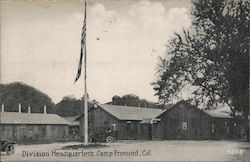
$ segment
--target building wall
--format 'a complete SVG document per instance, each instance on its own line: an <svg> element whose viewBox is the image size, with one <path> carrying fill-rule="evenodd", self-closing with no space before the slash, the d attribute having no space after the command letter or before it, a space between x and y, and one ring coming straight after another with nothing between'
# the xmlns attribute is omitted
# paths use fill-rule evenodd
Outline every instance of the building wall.
<svg viewBox="0 0 250 162"><path fill-rule="evenodd" d="M120 125L119 124L119 120L110 114L103 110L99 108L94 108L89 111L89 121L88 119L89 124L88 127L89 125L88 133L89 131L89 136L95 136L95 134L101 132L103 133L109 129L107 128L112 126L112 124ZM84 128L83 126L84 122L80 123L80 127ZM84 119L85 118L81 118L82 122Z"/></svg>
<svg viewBox="0 0 250 162"><path fill-rule="evenodd" d="M214 128L214 131L212 131L212 138L215 139L242 139L246 138L245 133L247 132L243 129L245 128L244 124L247 122L243 122L245 121L239 118L238 119L228 118L217 118L213 117L212 120L212 124Z"/></svg>
<svg viewBox="0 0 250 162"><path fill-rule="evenodd" d="M139 132L138 134L138 138L141 140L152 140L152 131L155 131L151 128L153 128L151 124L147 123L142 123L144 124L139 124L138 132Z"/></svg>
<svg viewBox="0 0 250 162"><path fill-rule="evenodd" d="M115 117L103 110L99 108L97 108L90 111L89 116L89 124L92 128L92 125L94 125L96 129L97 128L105 126L111 126L113 124L119 124L119 120ZM91 120L92 119L94 120Z"/></svg>
<svg viewBox="0 0 250 162"><path fill-rule="evenodd" d="M68 126L66 125L34 125L30 124L26 125L18 124L0 124L0 138L3 139L8 139L17 141L34 140L41 140L45 139L50 140L56 140L66 138L68 135Z"/></svg>
<svg viewBox="0 0 250 162"><path fill-rule="evenodd" d="M163 136L162 122L159 121L153 124L152 125L152 140L161 140Z"/></svg>
<svg viewBox="0 0 250 162"><path fill-rule="evenodd" d="M244 128L243 124L244 122L238 119L213 117L209 115L203 111L185 102L181 102L175 105L175 106L158 117L162 120L154 124L153 135L154 138L168 139L173 140L181 139L185 140L185 139L189 140L194 139L192 140L213 139L238 139L243 138L244 134ZM162 132L160 130L158 131L155 130L155 127L161 128Z"/></svg>
<svg viewBox="0 0 250 162"><path fill-rule="evenodd" d="M177 104L172 108L164 113L159 117L162 120L156 124L157 126L162 127L162 133L159 131L157 135L153 135L158 137L162 136L162 139L169 139L173 140L182 139L210 139L211 135L210 136L211 124L210 116L198 109L191 106L182 102Z"/></svg>
<svg viewBox="0 0 250 162"><path fill-rule="evenodd" d="M140 128L139 125L140 127L139 121L120 121L118 125L118 139L131 140L141 139L140 138L139 130Z"/></svg>
<svg viewBox="0 0 250 162"><path fill-rule="evenodd" d="M100 108L91 109L89 113L89 134L92 135L104 128L108 126L112 126L112 124L116 124L118 128L118 139L124 140L129 139L134 140L138 139L143 140L157 140L161 139L166 140L197 140L220 139L229 139L238 138L241 136L242 124L234 121L233 119L227 118L219 118L213 117L201 110L185 102L181 102L174 105L174 107L160 115L157 119L161 119L160 121L156 121L152 124L146 123L140 123L140 121L132 121L120 120L104 110Z"/></svg>
<svg viewBox="0 0 250 162"><path fill-rule="evenodd" d="M130 139L138 139L139 137L138 138L139 121L122 121L118 119L109 113L104 110L100 108L94 108L96 109L92 109L89 113L89 134L92 135L94 135L96 131L97 132L101 131L103 129L107 128L108 126L112 126L112 124L116 124L118 131L117 135L117 139L123 139L121 140Z"/></svg>

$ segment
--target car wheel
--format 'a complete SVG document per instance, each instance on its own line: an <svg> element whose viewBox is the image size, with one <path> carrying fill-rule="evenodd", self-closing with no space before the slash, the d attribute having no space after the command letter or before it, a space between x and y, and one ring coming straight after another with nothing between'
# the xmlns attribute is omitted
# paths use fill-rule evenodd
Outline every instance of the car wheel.
<svg viewBox="0 0 250 162"><path fill-rule="evenodd" d="M90 137L88 137L88 143L92 143L93 141L94 140Z"/></svg>
<svg viewBox="0 0 250 162"><path fill-rule="evenodd" d="M107 136L106 139L107 144L108 143L112 143L114 140L115 139L111 136Z"/></svg>
<svg viewBox="0 0 250 162"><path fill-rule="evenodd" d="M7 145L6 147L6 151L7 155L14 154L14 146L12 145Z"/></svg>

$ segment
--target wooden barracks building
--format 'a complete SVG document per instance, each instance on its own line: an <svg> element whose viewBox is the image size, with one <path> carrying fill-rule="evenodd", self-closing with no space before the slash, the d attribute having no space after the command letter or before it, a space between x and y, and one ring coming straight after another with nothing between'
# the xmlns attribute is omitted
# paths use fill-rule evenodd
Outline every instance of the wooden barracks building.
<svg viewBox="0 0 250 162"><path fill-rule="evenodd" d="M101 129L114 125L117 127L117 139L127 139L131 140L142 139L152 139L152 135L151 135L154 130L151 129L150 123L153 122L157 122L154 120L158 120L159 119L154 119L158 116L164 111L160 109L144 108L142 108L126 106L121 106L113 105L103 104L101 105L97 105L89 110L89 132L90 134L94 134L97 132L102 131Z"/></svg>
<svg viewBox="0 0 250 162"><path fill-rule="evenodd" d="M109 126L115 126L117 130L117 139L120 140L192 140L215 139L222 139L243 138L246 131L244 131L244 124L248 123L241 120L236 120L226 113L215 113L215 111L204 111L197 108L184 101L181 101L165 110L153 108L143 108L126 106L122 106L103 104L95 104L89 111L89 135L101 132ZM74 121L76 117L67 118L65 119L55 114L46 114L46 106L44 109L44 113L31 113L30 108L28 109L28 113L21 112L21 104L19 107L19 112L4 112L4 106L0 114L0 138L18 141L47 140L52 141L70 139L77 139L79 135L79 122ZM80 123L80 127L82 127L82 123Z"/></svg>
<svg viewBox="0 0 250 162"><path fill-rule="evenodd" d="M2 106L2 110L0 113L0 138L2 139L6 139L18 141L24 141L41 140L39 141L46 140L53 141L57 140L64 139L68 136L68 125L69 123L64 119L56 114L47 114L46 111L46 105L44 108L44 113L31 113L30 106L28 109L28 113L25 113L21 112L21 105L19 105L19 112L4 112L4 106Z"/></svg>
<svg viewBox="0 0 250 162"><path fill-rule="evenodd" d="M95 133L108 126L114 125L117 127L118 133L117 138L124 140L130 139L137 140L188 140L223 139L239 138L242 136L243 122L232 118L228 113L216 113L213 111L204 111L195 107L185 101L181 101L166 110L150 108L142 108L126 106L122 106L103 104L98 104L89 110L89 131L90 135Z"/></svg>
<svg viewBox="0 0 250 162"><path fill-rule="evenodd" d="M204 111L195 107L184 101L181 101L170 108L157 117L161 121L155 124L162 128L160 134L156 134L162 139L171 140L176 140L180 139L187 140L194 140L217 139L224 139L239 138L243 127L243 121L233 119L229 114L220 112L220 113L213 111Z"/></svg>

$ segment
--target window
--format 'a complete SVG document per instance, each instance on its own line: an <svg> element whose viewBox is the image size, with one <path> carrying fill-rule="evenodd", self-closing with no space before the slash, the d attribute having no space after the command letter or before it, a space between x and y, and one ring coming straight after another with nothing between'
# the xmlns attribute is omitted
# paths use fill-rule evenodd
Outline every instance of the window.
<svg viewBox="0 0 250 162"><path fill-rule="evenodd" d="M187 122L183 122L182 124L182 128L183 130L187 130Z"/></svg>

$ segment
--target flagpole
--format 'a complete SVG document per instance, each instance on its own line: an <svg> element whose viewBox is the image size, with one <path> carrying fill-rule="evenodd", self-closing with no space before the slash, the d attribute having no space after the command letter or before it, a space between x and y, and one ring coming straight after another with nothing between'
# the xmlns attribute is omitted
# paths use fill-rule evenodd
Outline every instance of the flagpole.
<svg viewBox="0 0 250 162"><path fill-rule="evenodd" d="M88 102L87 85L87 49L86 42L87 42L85 39L85 44L83 45L85 45L84 49L85 47L84 62L84 144L87 145L88 143ZM85 25L87 25L86 21L87 15L87 0L85 0ZM85 38L86 40L87 35L87 31L86 33Z"/></svg>

